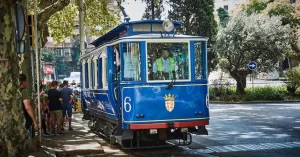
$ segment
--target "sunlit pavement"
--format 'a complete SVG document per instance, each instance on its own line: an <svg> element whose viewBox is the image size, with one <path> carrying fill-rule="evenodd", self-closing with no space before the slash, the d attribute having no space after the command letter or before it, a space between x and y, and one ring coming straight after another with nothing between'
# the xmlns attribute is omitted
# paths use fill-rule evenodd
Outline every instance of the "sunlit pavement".
<svg viewBox="0 0 300 157"><path fill-rule="evenodd" d="M299 157L300 151L300 103L270 103L266 104L210 104L210 115L211 117L210 124L207 128L209 132L209 136L201 136L193 135L193 142L190 146L182 147L155 149L151 149L133 150L129 151L121 149L121 147L117 145L112 145L108 144L108 141L97 135L90 133L91 137L99 143L104 152L101 156L112 156L161 157L179 157L183 156L212 157L295 157ZM81 121L82 114L74 114L75 119L87 132L89 129L86 123L89 121Z"/></svg>
<svg viewBox="0 0 300 157"><path fill-rule="evenodd" d="M300 103L275 103L271 104L210 104L210 114L211 118L209 127L208 128L209 136L193 136L195 145L193 150L210 151L212 152L208 153L217 156L256 157L299 157L300 151Z"/></svg>

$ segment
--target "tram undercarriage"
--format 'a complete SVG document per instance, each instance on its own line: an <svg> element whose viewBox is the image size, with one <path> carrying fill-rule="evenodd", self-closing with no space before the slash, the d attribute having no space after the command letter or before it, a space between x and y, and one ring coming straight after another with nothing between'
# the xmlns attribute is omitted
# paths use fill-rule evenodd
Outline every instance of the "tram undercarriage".
<svg viewBox="0 0 300 157"><path fill-rule="evenodd" d="M120 144L123 149L135 149L148 148L163 147L184 146L192 144L192 137L191 133L202 134L207 134L207 131L204 126L204 130L200 128L199 129L187 128L176 128L168 129L170 128L158 129L131 130L127 129L125 130L121 128L121 123L117 124L117 121L113 121L109 119L105 119L104 117L99 117L99 115L91 115L90 120L88 124L90 129L97 134L103 136L109 140L111 144Z"/></svg>

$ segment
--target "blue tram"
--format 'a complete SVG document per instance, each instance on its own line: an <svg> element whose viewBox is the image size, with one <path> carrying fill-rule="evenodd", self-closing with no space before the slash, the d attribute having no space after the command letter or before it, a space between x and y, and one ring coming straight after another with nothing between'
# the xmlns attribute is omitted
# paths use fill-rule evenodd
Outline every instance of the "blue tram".
<svg viewBox="0 0 300 157"><path fill-rule="evenodd" d="M167 20L145 20L141 21L127 22L121 24L91 43L97 48L81 56L80 60L81 70L81 96L82 102L87 108L87 113L90 117L89 126L92 130L105 136L109 139L111 143L118 143L125 149L129 149L151 147L160 147L174 145L189 145L192 140L192 134L208 134L205 126L209 124L209 107L207 61L207 37L182 35L175 35L175 29L183 23Z"/></svg>

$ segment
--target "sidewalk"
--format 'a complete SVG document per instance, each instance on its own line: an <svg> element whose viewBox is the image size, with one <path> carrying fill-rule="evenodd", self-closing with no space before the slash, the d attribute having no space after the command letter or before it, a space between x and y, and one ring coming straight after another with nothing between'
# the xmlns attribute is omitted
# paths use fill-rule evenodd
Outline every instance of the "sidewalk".
<svg viewBox="0 0 300 157"><path fill-rule="evenodd" d="M81 114L77 113L73 115L72 123L73 131L65 131L65 134L46 137L42 137L42 144L41 142L42 148L37 152L33 153L30 157L53 157L58 156L56 157L73 156L91 156L95 157L106 156L128 156L118 150L109 149L98 142L103 141L103 145L106 142L93 133L88 132L88 129L82 125ZM102 148L105 147L106 151Z"/></svg>

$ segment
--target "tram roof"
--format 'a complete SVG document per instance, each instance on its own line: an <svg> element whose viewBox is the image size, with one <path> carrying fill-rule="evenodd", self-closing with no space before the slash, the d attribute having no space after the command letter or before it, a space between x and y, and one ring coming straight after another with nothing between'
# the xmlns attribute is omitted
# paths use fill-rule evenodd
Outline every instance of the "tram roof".
<svg viewBox="0 0 300 157"><path fill-rule="evenodd" d="M93 45L97 47L98 46L110 41L121 37L126 35L122 34L122 33L126 32L127 33L126 37L127 36L133 35L132 32L128 31L128 29L132 28L133 25L144 24L161 24L165 21L163 20L143 20L139 21L135 21L127 22L123 23L118 26L114 28L108 32L91 43ZM179 26L182 25L182 22L174 21L172 21L174 25L174 29L175 28ZM150 32L148 33L152 33L154 32Z"/></svg>
<svg viewBox="0 0 300 157"><path fill-rule="evenodd" d="M163 39L178 38L202 38L207 40L209 38L204 36L200 36L184 35L174 35L173 37L173 34L169 36L167 35L166 37L164 34L160 35L162 34L157 34L158 33L154 34L141 34L129 36L123 37L119 39L151 39L155 38L159 39Z"/></svg>

